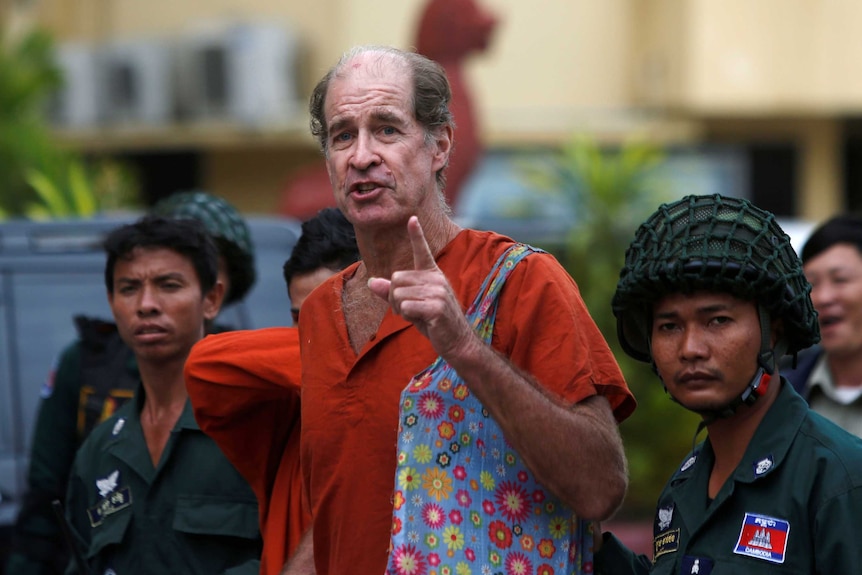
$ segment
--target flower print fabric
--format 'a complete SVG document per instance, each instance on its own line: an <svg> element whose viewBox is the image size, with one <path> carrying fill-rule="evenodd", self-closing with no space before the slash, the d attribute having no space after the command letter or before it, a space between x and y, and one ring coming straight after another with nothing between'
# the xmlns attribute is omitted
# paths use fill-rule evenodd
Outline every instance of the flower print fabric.
<svg viewBox="0 0 862 575"><path fill-rule="evenodd" d="M500 428L458 375L439 357L432 365L412 379L401 395L391 546L387 569L387 575L572 575L592 572L592 524L578 519L568 507L536 481L514 449L507 443ZM522 244L515 244L500 257L466 315L477 333L490 344L496 312L497 297L510 272L525 257L538 250Z"/></svg>

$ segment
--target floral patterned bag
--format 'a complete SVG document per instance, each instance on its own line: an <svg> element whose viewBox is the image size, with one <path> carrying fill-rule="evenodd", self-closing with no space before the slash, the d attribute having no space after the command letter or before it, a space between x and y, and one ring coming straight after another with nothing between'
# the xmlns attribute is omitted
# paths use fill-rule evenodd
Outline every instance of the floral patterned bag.
<svg viewBox="0 0 862 575"><path fill-rule="evenodd" d="M500 428L451 367L439 357L432 365L413 378L401 396L391 549L387 569L387 575L578 575L592 572L592 524L578 519L561 501L537 482L522 460L504 438ZM490 346L497 306L497 297L510 272L524 257L539 250L517 243L501 256L482 286L466 316L475 330Z"/></svg>

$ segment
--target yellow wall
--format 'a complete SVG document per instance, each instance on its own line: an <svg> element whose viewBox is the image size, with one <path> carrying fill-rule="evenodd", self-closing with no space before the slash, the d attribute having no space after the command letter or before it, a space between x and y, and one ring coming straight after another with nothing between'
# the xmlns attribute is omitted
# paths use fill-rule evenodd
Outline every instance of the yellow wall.
<svg viewBox="0 0 862 575"><path fill-rule="evenodd" d="M858 111L862 102L862 77L857 72L862 57L862 43L857 27L862 20L862 3L842 0L646 0L638 7L646 26L635 31L641 51L636 77L650 79L640 83L638 96L649 103L684 109L694 113L723 114L765 114L771 116L794 114L829 114Z"/></svg>
<svg viewBox="0 0 862 575"><path fill-rule="evenodd" d="M480 126L489 144L558 142L577 131L620 138L651 125L653 137L692 138L725 120L741 122L740 142L760 135L746 132L746 117L780 124L785 118L817 129L804 128L802 202L806 213L841 207L840 177L835 176L841 117L859 112L862 107L862 74L858 74L858 63L862 61L862 38L857 29L862 19L862 1L836 0L477 0L499 16L500 23L487 53L474 56L468 63L468 81L475 95ZM303 45L302 71L304 94L343 51L356 44L372 43L411 47L422 0L44 0L26 5L62 39L106 39L152 35L172 36L205 21L235 18L271 20L293 25ZM218 166L269 166L256 172L261 190L273 190L280 173L276 162L251 161L242 135L234 146L212 147L208 172L212 188L239 179ZM267 157L279 152L309 156L314 144L297 136L298 126L281 143L273 142ZM681 120L681 130L670 120ZM85 138L82 145L95 145Z"/></svg>
<svg viewBox="0 0 862 575"><path fill-rule="evenodd" d="M499 16L500 22L488 53L474 56L469 63L469 81L475 93L481 123L496 132L556 130L585 119L586 114L620 109L630 105L630 0L577 1L537 0L528 3L518 0L482 0L482 4ZM418 15L425 1L413 0L316 0L312 2L257 0L91 0L45 0L39 4L40 18L58 32L61 39L108 39L144 36L169 38L206 22L232 18L265 19L292 25L299 32L304 49L304 90L309 93L312 85L343 51L358 43L390 44L405 48L413 47Z"/></svg>

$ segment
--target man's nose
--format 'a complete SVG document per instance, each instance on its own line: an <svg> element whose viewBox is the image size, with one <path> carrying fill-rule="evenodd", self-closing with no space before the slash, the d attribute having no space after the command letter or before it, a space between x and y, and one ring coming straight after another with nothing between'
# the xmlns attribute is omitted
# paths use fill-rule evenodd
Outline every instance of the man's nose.
<svg viewBox="0 0 862 575"><path fill-rule="evenodd" d="M377 145L372 135L367 132L360 132L357 137L353 155L351 159L351 163L354 168L361 170L365 170L372 166L381 163L381 158L378 152Z"/></svg>
<svg viewBox="0 0 862 575"><path fill-rule="evenodd" d="M157 312L159 308L159 303L155 289L147 287L141 288L137 312L139 316L147 316Z"/></svg>
<svg viewBox="0 0 862 575"><path fill-rule="evenodd" d="M705 340L699 329L687 327L682 334L682 339L680 345L680 354L683 359L691 359L702 358L707 354Z"/></svg>
<svg viewBox="0 0 862 575"><path fill-rule="evenodd" d="M812 287L811 296L812 303L816 309L828 303L834 299L835 295L835 290L833 285L828 281L820 281Z"/></svg>

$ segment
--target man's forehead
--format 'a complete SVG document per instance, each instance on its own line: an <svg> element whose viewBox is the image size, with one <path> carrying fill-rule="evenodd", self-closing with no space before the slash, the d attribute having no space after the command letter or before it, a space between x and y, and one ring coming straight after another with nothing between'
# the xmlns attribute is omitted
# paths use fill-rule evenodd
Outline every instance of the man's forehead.
<svg viewBox="0 0 862 575"><path fill-rule="evenodd" d="M409 115L401 107L394 105L375 105L367 107L358 106L342 109L334 113L329 122L330 125L348 123L355 119L360 115L379 121L392 122L405 122L410 120Z"/></svg>
<svg viewBox="0 0 862 575"><path fill-rule="evenodd" d="M335 75L336 78L343 78L351 75L360 74L368 75L373 77L383 75L389 75L395 72L402 73L408 69L407 63L402 58L390 53L369 51L360 53L347 60L340 65Z"/></svg>
<svg viewBox="0 0 862 575"><path fill-rule="evenodd" d="M148 268L155 266L160 266L167 269L185 270L193 266L191 259L187 256L167 246L137 246L116 260L115 268L129 269Z"/></svg>
<svg viewBox="0 0 862 575"><path fill-rule="evenodd" d="M333 82L345 82L341 87L336 84L331 85L325 106L327 117L327 123L331 125L354 119L359 116L364 116L382 120L393 120L408 121L412 115L412 106L410 100L410 86L402 84L400 78L396 77L389 81L376 82L372 81L365 84L354 82L355 78L337 80Z"/></svg>

